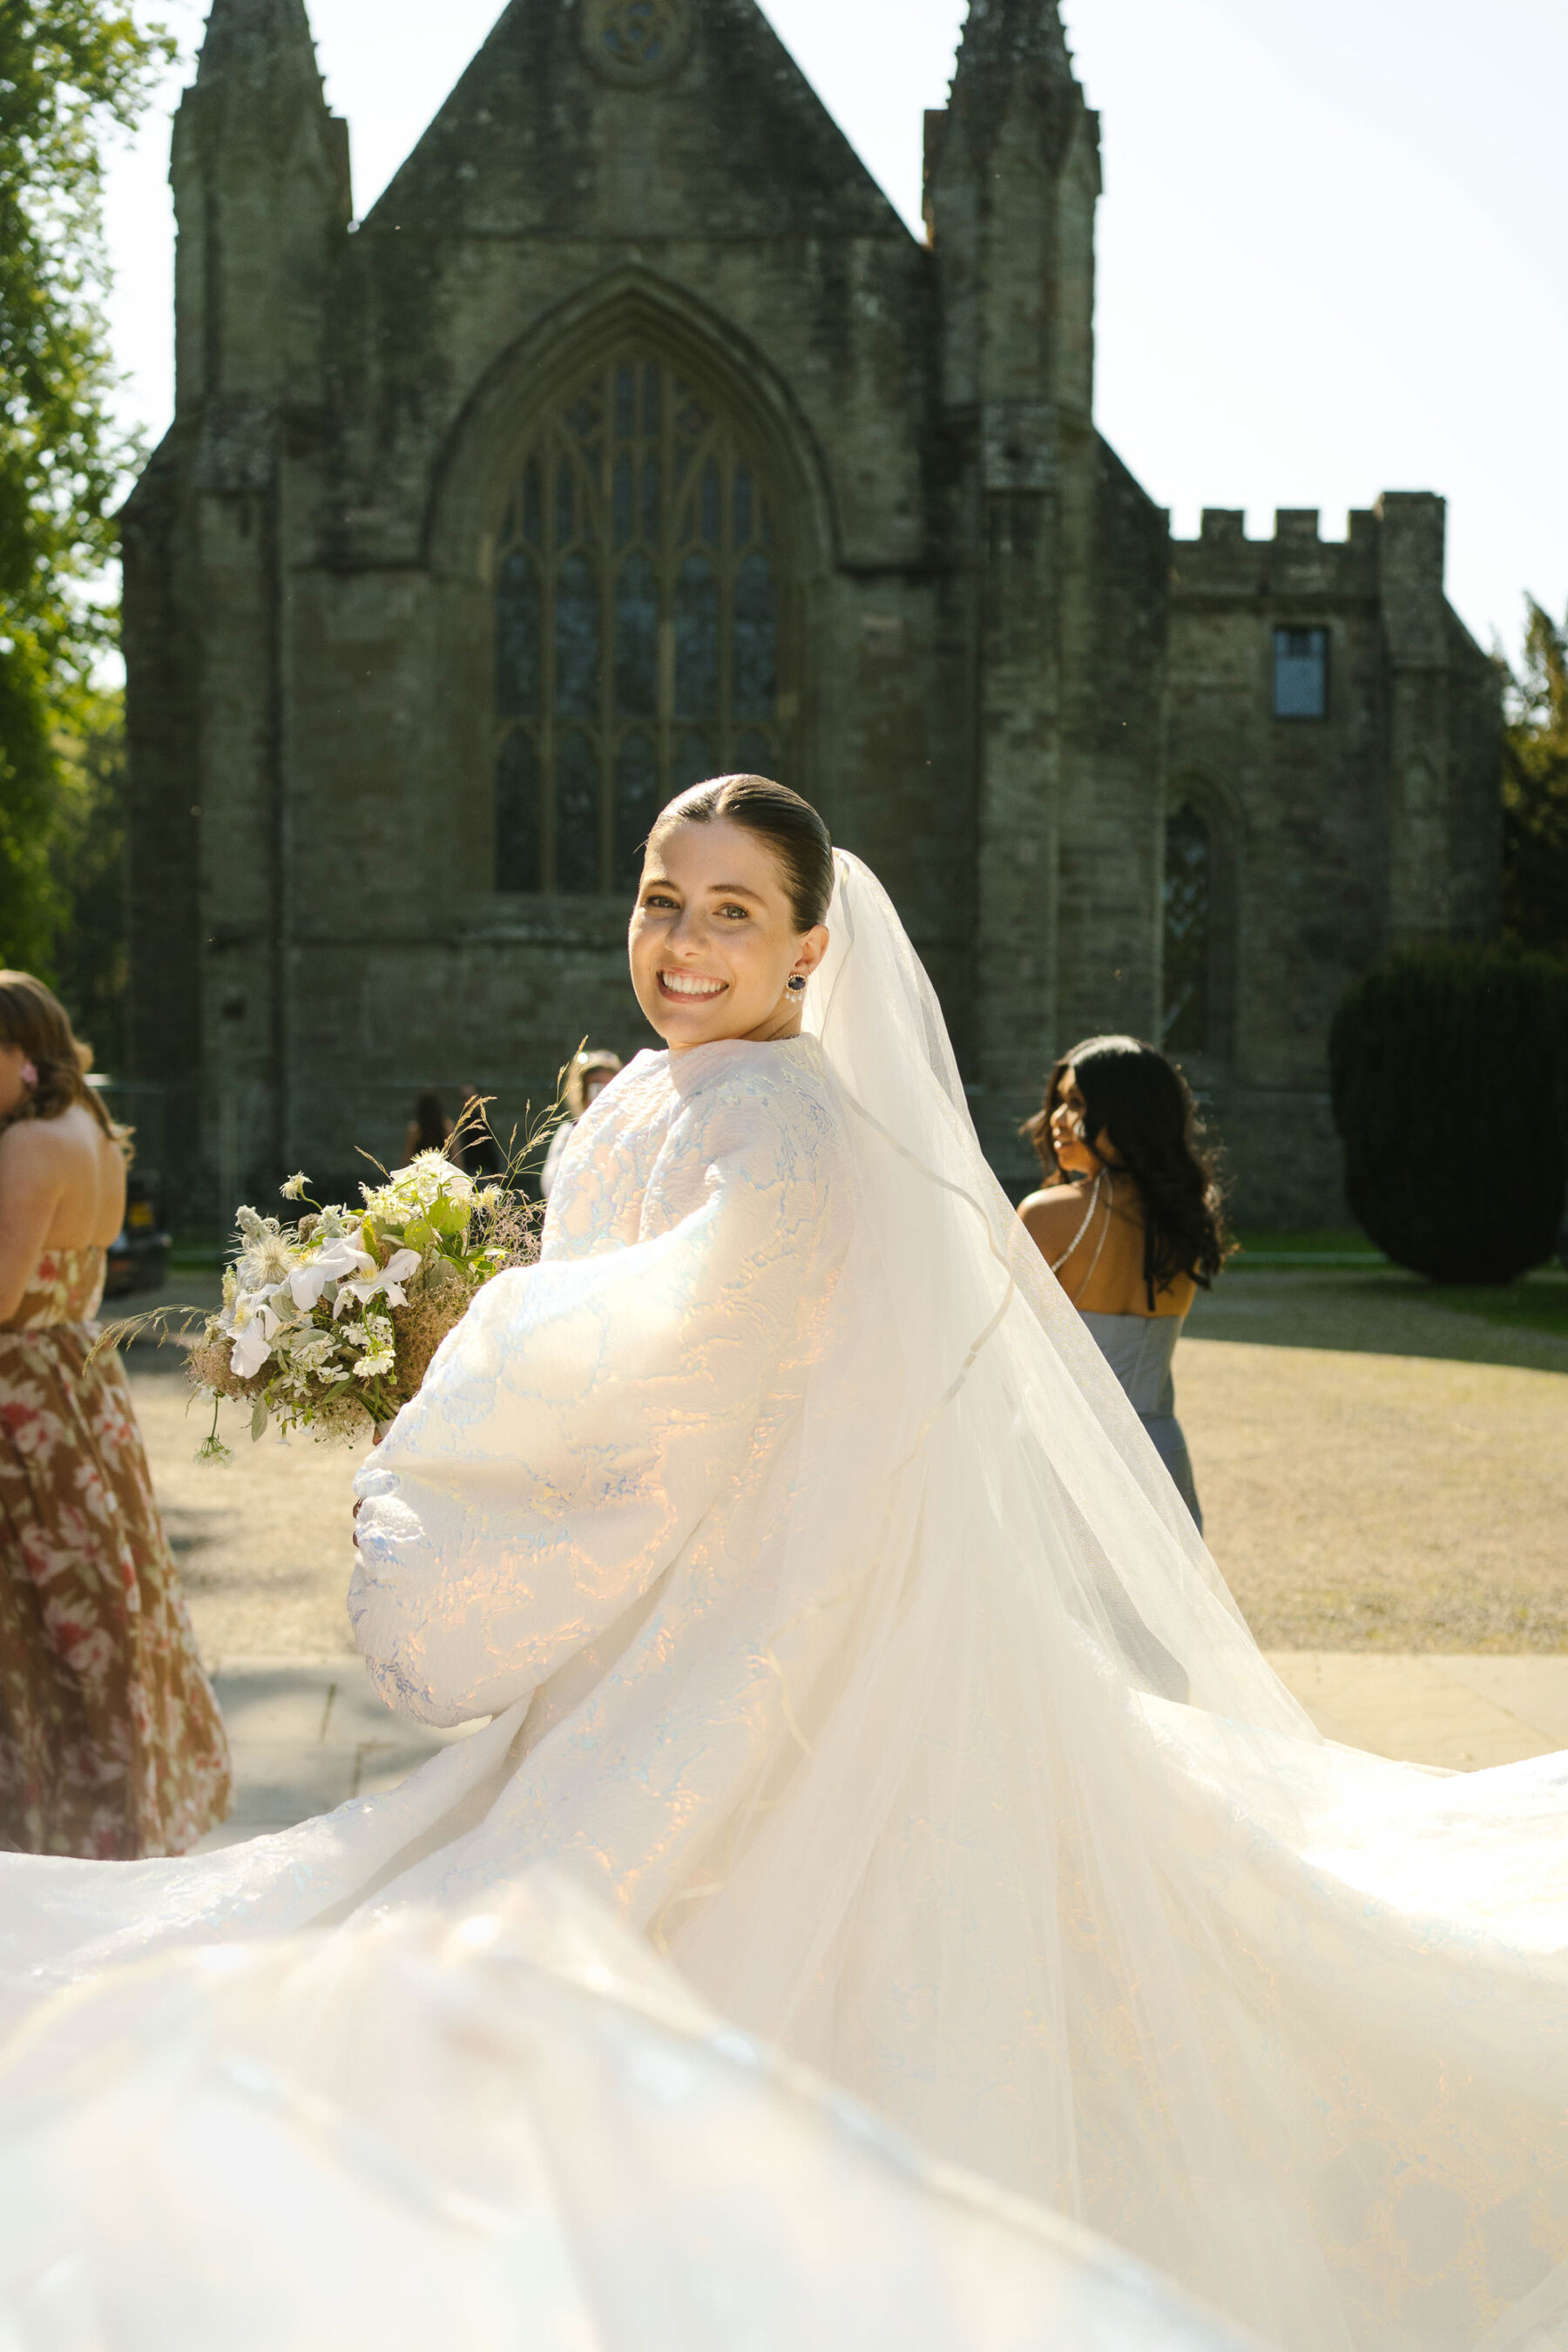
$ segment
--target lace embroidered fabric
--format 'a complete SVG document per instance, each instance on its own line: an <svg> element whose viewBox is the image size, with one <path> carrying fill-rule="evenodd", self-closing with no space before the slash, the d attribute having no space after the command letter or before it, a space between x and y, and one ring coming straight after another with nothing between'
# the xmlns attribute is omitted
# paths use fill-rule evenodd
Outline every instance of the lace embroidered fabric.
<svg viewBox="0 0 1568 2352"><path fill-rule="evenodd" d="M1258 1654L1138 1419L984 1167L930 984L875 878L845 857L804 1039L640 1057L591 1107L562 1160L540 1265L491 1285L368 1470L352 1609L372 1674L397 1705L437 1722L493 1717L395 1790L280 1836L185 1864L0 1866L6 1976L15 2006L125 1957L203 1939L253 1940L357 1914L463 1913L546 1863L606 1899L721 2012L844 2084L932 2150L1106 2233L1285 2352L1491 2352L1567 2347L1568 1773L1561 1758L1457 1780L1325 1744Z"/></svg>

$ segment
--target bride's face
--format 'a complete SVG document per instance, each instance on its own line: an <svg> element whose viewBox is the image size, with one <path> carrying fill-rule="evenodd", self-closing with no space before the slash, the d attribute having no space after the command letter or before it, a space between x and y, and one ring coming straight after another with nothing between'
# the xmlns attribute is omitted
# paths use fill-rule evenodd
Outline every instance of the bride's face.
<svg viewBox="0 0 1568 2352"><path fill-rule="evenodd" d="M770 845L747 828L722 819L670 824L649 845L628 937L633 984L645 1016L673 1052L723 1039L773 1040L800 1034L803 992L790 992L790 979L808 977L825 953L829 935L821 925L803 934L796 928L784 876Z"/></svg>

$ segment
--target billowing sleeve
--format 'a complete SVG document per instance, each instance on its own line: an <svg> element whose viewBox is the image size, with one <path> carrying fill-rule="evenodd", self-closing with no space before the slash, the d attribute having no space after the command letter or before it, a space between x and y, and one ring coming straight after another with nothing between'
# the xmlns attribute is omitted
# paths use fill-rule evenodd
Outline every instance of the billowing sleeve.
<svg viewBox="0 0 1568 2352"><path fill-rule="evenodd" d="M387 1703L430 1723L452 1724L512 1706L632 1605L678 1557L706 1511L741 1465L801 1307L803 1285L826 1281L823 1239L830 1225L822 1136L777 1099L744 1097L712 1107L684 1139L690 1105L664 1149L694 1154L691 1213L658 1237L577 1261L548 1262L493 1279L439 1351L424 1386L359 1475L358 1559L348 1599L356 1641Z"/></svg>

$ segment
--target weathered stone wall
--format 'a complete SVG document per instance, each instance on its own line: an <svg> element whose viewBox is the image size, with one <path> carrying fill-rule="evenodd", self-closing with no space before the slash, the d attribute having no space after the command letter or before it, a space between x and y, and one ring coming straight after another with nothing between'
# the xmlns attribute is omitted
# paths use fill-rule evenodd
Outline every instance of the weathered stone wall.
<svg viewBox="0 0 1568 2352"><path fill-rule="evenodd" d="M377 841L365 929L379 942L358 963L362 1083L392 1106L422 1071L495 1087L503 1116L552 1092L555 1071L584 1034L626 1052L648 1042L625 978L623 904L572 899L523 905L494 888L490 546L521 430L543 397L623 334L686 362L745 419L790 504L804 643L788 774L886 875L936 966L952 958L963 927L934 882L947 843L925 814L942 733L931 719L944 670L927 471L932 317L930 257L908 236L755 10L710 0L679 76L645 89L607 85L584 62L574 11L513 5L344 254L333 353L341 423L323 503L332 535L301 592L298 778L330 854L301 877L296 920L305 940L331 942L341 923L341 860ZM362 671L350 707L376 714L365 733L337 724L345 682L314 650L325 644ZM348 979L334 945L300 954L328 997ZM369 1108L342 1101L332 1111L331 1151ZM297 1102L295 1125L322 1114Z"/></svg>
<svg viewBox="0 0 1568 2352"><path fill-rule="evenodd" d="M783 770L886 879L942 991L988 1150L1013 1181L1033 1165L1015 1135L1055 1054L1096 1029L1160 1030L1163 824L1172 793L1196 795L1215 826L1221 925L1213 1050L1195 1073L1224 1118L1247 1213L1283 1221L1333 1213L1337 1160L1322 1097L1325 1026L1339 992L1390 939L1496 922L1496 684L1443 601L1441 501L1396 498L1327 547L1310 516L1287 516L1267 546L1211 514L1200 542L1171 549L1167 520L1095 432L1092 407L1097 120L1082 102L1054 11L1034 0L973 0L948 110L928 121L928 245L900 223L750 0L661 0L670 67L637 88L593 65L584 46L610 0L515 0L367 219L351 226L345 133L326 111L302 0L215 0L196 83L181 108L173 168L179 224L177 418L128 509L126 595L133 803L133 1016L137 1075L168 1088L179 1213L211 1217L297 1165L346 1182L357 1145L393 1154L419 1087L494 1092L502 1126L543 1101L582 1037L630 1053L647 1039L625 976L621 900L500 891L495 860L495 585L500 521L534 421L616 348L657 352L732 416L770 486L787 574ZM1275 619L1331 628L1333 693L1326 722L1295 728L1269 718L1268 651Z"/></svg>
<svg viewBox="0 0 1568 2352"><path fill-rule="evenodd" d="M1379 955L1415 937L1485 934L1495 927L1498 705L1495 678L1444 600L1442 501L1412 494L1352 515L1344 542L1322 541L1315 511L1281 511L1272 541L1247 541L1239 513L1206 510L1199 541L1173 545L1168 799L1195 804L1209 821L1216 853L1215 953L1226 971L1207 1054L1191 1057L1190 1073L1210 1103L1229 1150L1238 1216L1256 1224L1312 1224L1343 1217L1339 1149L1329 1108L1325 1045L1338 999ZM1329 637L1327 711L1321 719L1275 716L1272 672L1275 629L1325 628Z"/></svg>
<svg viewBox="0 0 1568 2352"><path fill-rule="evenodd" d="M557 1068L584 1034L627 1052L647 1041L626 980L620 901L519 901L493 887L493 537L521 434L539 404L623 336L662 351L732 404L767 462L793 544L798 678L785 770L887 877L940 979L953 986L970 936L965 616L948 593L934 404L934 271L748 0L704 0L679 74L646 89L616 87L584 61L576 9L514 4L380 202L353 233L312 184L325 265L269 268L284 179L300 155L336 152L298 0L219 0L176 144L184 394L199 436L242 399L245 448L219 478L205 481L188 432L166 444L128 523L148 552L131 585L141 837L150 853L174 766L185 809L166 922L151 899L137 921L143 1073L179 1085L203 1070L181 1188L189 1197L264 1181L279 1160L342 1169L358 1141L393 1150L414 1088L471 1080L497 1090L505 1118L552 1094ZM160 663L191 680L198 723L184 727ZM170 1000L188 1015L179 1054L163 1050L159 1011ZM268 89L264 136L245 121Z"/></svg>

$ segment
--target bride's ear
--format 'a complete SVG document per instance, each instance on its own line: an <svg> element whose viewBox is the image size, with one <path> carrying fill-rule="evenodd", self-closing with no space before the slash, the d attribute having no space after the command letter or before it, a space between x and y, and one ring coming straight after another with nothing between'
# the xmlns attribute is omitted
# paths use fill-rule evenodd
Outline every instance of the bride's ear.
<svg viewBox="0 0 1568 2352"><path fill-rule="evenodd" d="M830 942L830 934L826 926L818 924L802 936L795 970L807 978L820 966Z"/></svg>

